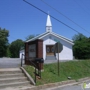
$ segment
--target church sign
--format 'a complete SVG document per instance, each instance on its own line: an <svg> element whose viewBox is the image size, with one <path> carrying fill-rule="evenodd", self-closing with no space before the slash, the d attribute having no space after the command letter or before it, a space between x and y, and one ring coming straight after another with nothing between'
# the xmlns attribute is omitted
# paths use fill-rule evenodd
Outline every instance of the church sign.
<svg viewBox="0 0 90 90"><path fill-rule="evenodd" d="M29 57L36 57L36 45L34 44L30 45L29 46Z"/></svg>

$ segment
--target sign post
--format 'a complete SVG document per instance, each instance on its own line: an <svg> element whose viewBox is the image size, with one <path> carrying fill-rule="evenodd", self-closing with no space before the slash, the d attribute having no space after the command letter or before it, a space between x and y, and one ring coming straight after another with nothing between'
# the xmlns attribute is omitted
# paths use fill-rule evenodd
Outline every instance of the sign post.
<svg viewBox="0 0 90 90"><path fill-rule="evenodd" d="M57 52L58 54L58 77L59 75L59 70L60 72L59 67L59 54L63 49L63 45L59 42L57 42L54 47L54 54L55 56Z"/></svg>

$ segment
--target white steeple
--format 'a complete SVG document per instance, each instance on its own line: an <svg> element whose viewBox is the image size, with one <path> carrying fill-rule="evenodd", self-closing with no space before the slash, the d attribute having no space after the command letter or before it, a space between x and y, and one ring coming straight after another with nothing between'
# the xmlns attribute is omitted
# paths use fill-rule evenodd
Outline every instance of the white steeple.
<svg viewBox="0 0 90 90"><path fill-rule="evenodd" d="M50 18L50 15L47 16L46 28L46 32L52 32L52 26Z"/></svg>

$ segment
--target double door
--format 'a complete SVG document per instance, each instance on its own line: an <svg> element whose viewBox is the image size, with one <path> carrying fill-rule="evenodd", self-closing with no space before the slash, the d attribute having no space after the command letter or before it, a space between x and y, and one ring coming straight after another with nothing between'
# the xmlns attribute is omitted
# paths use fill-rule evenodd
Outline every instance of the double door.
<svg viewBox="0 0 90 90"><path fill-rule="evenodd" d="M54 55L54 45L46 45L46 55Z"/></svg>

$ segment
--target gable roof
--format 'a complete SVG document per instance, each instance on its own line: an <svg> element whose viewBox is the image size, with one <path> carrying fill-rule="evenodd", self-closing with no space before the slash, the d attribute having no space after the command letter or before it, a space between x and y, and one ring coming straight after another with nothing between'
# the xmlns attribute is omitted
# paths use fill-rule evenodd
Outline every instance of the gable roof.
<svg viewBox="0 0 90 90"><path fill-rule="evenodd" d="M46 32L44 33L39 35L31 39L26 41L27 42L33 41L37 39L41 39L48 35L52 35L56 37L65 41L73 45L74 45L73 40L71 40L65 37L60 35L53 32Z"/></svg>

